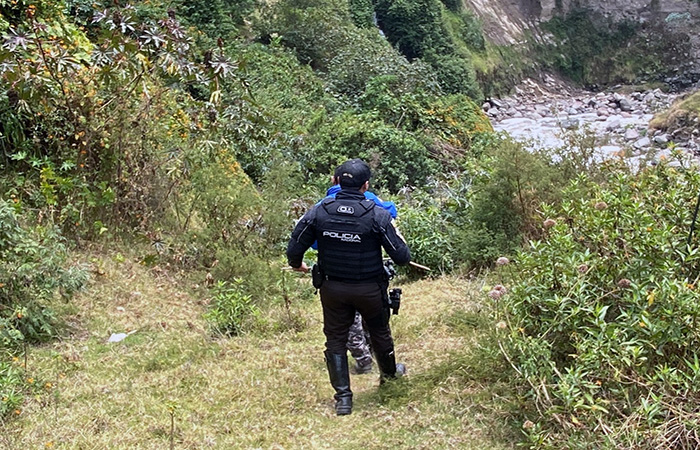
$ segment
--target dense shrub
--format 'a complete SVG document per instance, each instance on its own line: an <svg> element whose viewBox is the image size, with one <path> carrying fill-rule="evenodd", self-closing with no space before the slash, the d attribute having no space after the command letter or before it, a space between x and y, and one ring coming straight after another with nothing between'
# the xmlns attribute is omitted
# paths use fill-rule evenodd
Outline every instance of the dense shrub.
<svg viewBox="0 0 700 450"><path fill-rule="evenodd" d="M441 88L447 93L464 93L479 102L484 97L477 82L470 51L483 51L485 43L480 25L473 15L466 11L458 13L445 11L439 0L428 0L418 1L408 0L406 1L376 1L376 10L379 26L386 34L388 40L404 55L410 60L421 59L428 63L436 73Z"/></svg>
<svg viewBox="0 0 700 450"><path fill-rule="evenodd" d="M282 164L278 155L274 164L257 187L233 156L224 149L220 149L210 157L191 165L188 179L174 198L172 223L168 223L164 231L151 234L158 253L151 256L154 260L165 258L187 269L206 272L211 282L237 278L242 280L237 286L260 307L282 297L279 265L271 262L283 253L289 234L290 221L301 216L306 206L293 203L306 193L298 188L301 184L297 168L292 164ZM314 193L311 197L318 198L320 194Z"/></svg>
<svg viewBox="0 0 700 450"><path fill-rule="evenodd" d="M449 38L444 24L442 20L442 7L439 0L378 0L375 5L379 25L391 43L404 55L410 60L423 57L428 51L438 54L449 54L453 52L453 45Z"/></svg>
<svg viewBox="0 0 700 450"><path fill-rule="evenodd" d="M501 275L520 274L507 289L511 292L492 296L500 301L504 332L501 344L514 369L513 376L532 406L523 413L528 420L525 428L533 448L696 448L700 443L695 432L700 425L700 414L697 409L700 349L699 306L697 288L700 254L697 236L687 245L694 205L700 186L698 170L663 165L643 169L638 175L612 171L606 183L593 182L583 175L566 191L561 206L543 209L543 236L516 256L517 266Z"/></svg>
<svg viewBox="0 0 700 450"><path fill-rule="evenodd" d="M466 10L459 13L460 24L459 33L461 39L466 43L469 48L483 53L486 49L486 40L484 36L481 22L473 12Z"/></svg>
<svg viewBox="0 0 700 450"><path fill-rule="evenodd" d="M176 2L179 4L169 6L185 17L189 24L206 33L213 38L229 38L237 34L237 30L244 22L245 17L252 13L258 0L239 0L235 2L220 0L216 0L196 1L188 0Z"/></svg>
<svg viewBox="0 0 700 450"><path fill-rule="evenodd" d="M463 8L463 4L461 0L441 0L445 7L454 12L458 12Z"/></svg>
<svg viewBox="0 0 700 450"><path fill-rule="evenodd" d="M270 39L274 36L284 45L294 50L301 63L309 64L325 78L334 92L352 97L362 92L366 83L373 77L385 75L395 75L406 88L422 87L431 77L430 70L420 63L412 64L400 54L373 28L359 28L353 22L348 11L342 8L345 3L328 0L312 2L297 0L285 0L276 3L256 24L255 28L263 40Z"/></svg>
<svg viewBox="0 0 700 450"><path fill-rule="evenodd" d="M488 266L499 255L518 247L520 240L520 232L518 225L521 219L514 207L512 191L508 189L499 190L497 184L480 186L485 180L467 170L463 170L448 177L442 177L417 190L405 192L398 200L401 231L408 243L415 260L442 272L449 272L459 267ZM488 193L496 192L498 196L490 197L484 194L484 186L493 188Z"/></svg>
<svg viewBox="0 0 700 450"><path fill-rule="evenodd" d="M431 141L431 156L443 165L443 171L447 172L467 154L477 155L472 149L473 142L481 136L489 134L492 130L491 124L479 106L470 98L462 94L436 96L429 92L418 90L408 91L402 90L393 77L378 77L371 80L359 101L360 106L367 111L367 115L383 121L395 127L421 135L426 135Z"/></svg>
<svg viewBox="0 0 700 450"><path fill-rule="evenodd" d="M367 84L364 91L357 101L359 108L370 116L398 128L402 128L411 131L417 130L420 126L429 103L436 98L435 91L417 89L411 90L402 85L396 76L379 76L371 79Z"/></svg>
<svg viewBox="0 0 700 450"><path fill-rule="evenodd" d="M190 39L181 24L173 17L141 22L133 8L116 8L102 11L93 6L94 21L72 22L60 14L45 20L38 20L30 14L26 21L9 30L0 54L2 83L7 92L1 99L0 120L9 127L3 143L5 152L0 157L2 174L13 180L6 189L31 206L47 209L64 230L91 231L111 215L120 217L120 221L111 225L137 228L163 212L163 203L170 189L160 169L169 154L188 143L189 135L202 129L202 120L196 120L197 112L185 108L197 109L187 94L164 83L205 84L213 91L212 102L220 97L220 82L233 68L223 52L212 53L202 64L195 61Z"/></svg>
<svg viewBox="0 0 700 450"><path fill-rule="evenodd" d="M284 0L268 6L254 24L254 28L263 41L272 41L277 39L287 47L294 49L300 61L305 64L309 64L315 69L325 70L335 51L337 45L354 25L350 16L350 11L344 8L337 2L329 0L314 1L302 0Z"/></svg>
<svg viewBox="0 0 700 450"><path fill-rule="evenodd" d="M336 46L336 51L329 63L328 68L322 75L328 82L329 86L333 91L353 97L361 94L375 77L393 76L398 89L405 91L427 90L437 92L438 88L437 83L432 82L436 76L434 69L419 60L410 62L393 49L373 30L358 30L345 36L341 45Z"/></svg>
<svg viewBox="0 0 700 450"><path fill-rule="evenodd" d="M465 94L474 100L478 102L482 101L484 97L476 81L476 74L474 69L469 60L456 54L442 55L429 52L424 56L424 60L430 64L435 70L439 84L446 94Z"/></svg>
<svg viewBox="0 0 700 450"><path fill-rule="evenodd" d="M411 201L403 200L398 202L399 208L399 216L398 225L411 250L412 260L429 267L436 272L450 272L454 266L453 243L450 239L450 224L448 219L442 211L441 204L425 192L419 192L412 196Z"/></svg>
<svg viewBox="0 0 700 450"><path fill-rule="evenodd" d="M333 168L346 159L360 157L367 161L373 169L373 185L379 189L388 189L395 192L401 187L409 185L421 185L437 168L431 159L427 145L420 134L407 131L387 124L373 116L345 113L327 123L317 136L318 140L312 148L310 158L318 163L313 170L331 173Z"/></svg>
<svg viewBox="0 0 700 450"><path fill-rule="evenodd" d="M408 241L418 258L429 260L443 270L450 270L459 266L476 267L490 267L498 256L516 251L525 241L541 237L539 210L541 203L559 204L562 200L561 191L579 174L586 174L598 182L610 171L625 170L616 161L596 162L592 147L596 141L587 133L570 133L567 137L568 144L565 148L542 151L534 151L504 136L483 132L469 135L467 151L456 152L454 147L444 147L445 143L459 141L456 137L443 136L443 149L436 148L452 158L449 165L451 172L438 174L427 184L405 193L399 201L399 205L408 212L402 226ZM453 125L452 130L460 128Z"/></svg>
<svg viewBox="0 0 700 450"><path fill-rule="evenodd" d="M56 336L59 321L48 304L58 294L68 298L86 282L87 273L78 267L67 267L67 251L58 232L50 226L37 225L33 227L22 226L14 209L8 202L0 199L0 350L17 350L23 342L34 342L43 341Z"/></svg>
<svg viewBox="0 0 700 450"><path fill-rule="evenodd" d="M287 151L280 146L279 151L300 163L313 176L328 174L341 160L350 157L361 157L370 160L376 172L375 187L395 191L407 185L421 185L439 168L434 162L448 163L466 152L475 134L490 130L488 119L467 96L442 96L443 91L467 93L469 97L481 98L474 72L468 61L448 53L432 53L431 66L420 60L411 63L392 48L373 28L361 30L352 23L346 11L339 9L343 2L287 0L276 3L255 25L263 39L269 39L273 48L280 43L293 49L301 62L310 64L325 83L325 91L336 97L323 99L322 107L303 103L298 106L309 114L300 114L298 109L291 105L283 113L295 128L295 135L288 139ZM282 103L299 96L299 89L295 87L291 93L279 92L276 108ZM265 118L257 129L269 128L269 117ZM267 154L250 161L269 161ZM271 70L288 79L277 67ZM294 87L296 80L289 80L285 85ZM245 162L241 160L247 173L252 174ZM442 7L437 3L436 12L441 13ZM351 10L359 5L352 2Z"/></svg>
<svg viewBox="0 0 700 450"><path fill-rule="evenodd" d="M62 322L51 306L57 296L69 299L87 281L87 271L77 266L69 266L67 251L59 233L53 227L40 225L26 226L16 212L17 203L6 201L0 198L0 420L6 416L19 414L24 397L38 389L38 383L26 377L26 370L22 368L22 358L17 357L28 344L45 341L57 336Z"/></svg>
<svg viewBox="0 0 700 450"><path fill-rule="evenodd" d="M522 218L515 206L514 193L510 187L502 183L488 183L480 186L481 181L468 171L464 171L451 178L434 182L430 185L402 196L398 202L400 214L399 224L415 260L441 272L449 272L460 267L468 268L490 266L499 255L510 253L520 246L522 238L520 226Z"/></svg>
<svg viewBox="0 0 700 450"><path fill-rule="evenodd" d="M348 4L353 22L358 28L367 28L374 27L374 9L372 0L348 0Z"/></svg>
<svg viewBox="0 0 700 450"><path fill-rule="evenodd" d="M324 82L309 66L300 64L295 56L293 51L277 44L266 46L259 44L252 44L240 50L239 59L245 73L247 92L235 92L236 85L230 87L224 97L226 102L230 91L231 104L246 94L255 99L253 103L266 113L265 122L274 124L274 128L267 124L266 131L283 132L288 135L299 136L307 133L309 128L329 111L334 111L342 108L337 99L328 91ZM296 149L287 147L292 152Z"/></svg>
<svg viewBox="0 0 700 450"><path fill-rule="evenodd" d="M175 241L185 242L186 246L176 245L172 255L191 267L207 270L209 282L215 284L212 301L205 316L215 331L231 336L257 324L258 312L283 305L289 310L286 319L291 319L288 303L309 297L307 289L289 292L279 256L283 254L289 237L291 220L300 217L313 202L303 203L296 199L306 193L298 188L301 184L296 166L289 164L275 163L256 187L233 158L220 156L196 171L192 178L191 190L188 194L191 217L188 227L183 234L172 236ZM316 199L321 195L314 193L312 197Z"/></svg>

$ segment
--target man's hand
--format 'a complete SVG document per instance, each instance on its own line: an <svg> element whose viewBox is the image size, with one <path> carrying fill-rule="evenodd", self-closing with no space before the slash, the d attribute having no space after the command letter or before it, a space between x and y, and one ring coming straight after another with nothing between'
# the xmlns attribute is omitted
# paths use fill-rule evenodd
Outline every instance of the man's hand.
<svg viewBox="0 0 700 450"><path fill-rule="evenodd" d="M306 262L302 262L300 266L297 268L291 268L295 271L304 273L308 273L310 269L305 263Z"/></svg>

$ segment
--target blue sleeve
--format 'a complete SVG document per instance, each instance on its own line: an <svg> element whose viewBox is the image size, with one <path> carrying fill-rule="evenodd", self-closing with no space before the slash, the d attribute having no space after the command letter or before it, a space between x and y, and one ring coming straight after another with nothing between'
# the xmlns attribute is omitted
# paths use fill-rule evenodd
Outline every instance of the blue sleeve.
<svg viewBox="0 0 700 450"><path fill-rule="evenodd" d="M365 191L365 198L374 201L376 205L377 205L388 211L394 220L397 216L397 209L395 203L388 201L383 201L377 196L373 192Z"/></svg>

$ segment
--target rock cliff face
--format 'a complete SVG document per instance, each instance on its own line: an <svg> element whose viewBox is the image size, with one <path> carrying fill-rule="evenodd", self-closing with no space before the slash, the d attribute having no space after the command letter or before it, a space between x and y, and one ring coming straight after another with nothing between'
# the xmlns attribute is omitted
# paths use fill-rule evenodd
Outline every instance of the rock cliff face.
<svg viewBox="0 0 700 450"><path fill-rule="evenodd" d="M524 39L525 31L530 30L532 36L543 38L539 32L538 24L551 19L556 16L562 16L577 8L585 8L592 12L594 20L605 21L611 20L615 22L629 21L646 25L657 33L668 32L683 35L691 44L691 52L684 56L696 72L700 72L700 1L694 0L464 0L466 6L478 15L484 23L484 31L493 43L502 45L519 43Z"/></svg>
<svg viewBox="0 0 700 450"><path fill-rule="evenodd" d="M689 14L690 18L694 18L696 23L700 13L700 3L692 0L543 0L539 1L533 0L521 0L517 1L520 11L524 14L546 20L557 14L565 13L576 7L589 8L605 16L620 20L626 19L635 21L656 20L664 20L671 14Z"/></svg>
<svg viewBox="0 0 700 450"><path fill-rule="evenodd" d="M515 44L524 38L524 31L530 28L536 16L531 9L525 8L521 4L528 0L464 0L465 6L472 11L482 20L485 34L489 40L499 45L504 45Z"/></svg>

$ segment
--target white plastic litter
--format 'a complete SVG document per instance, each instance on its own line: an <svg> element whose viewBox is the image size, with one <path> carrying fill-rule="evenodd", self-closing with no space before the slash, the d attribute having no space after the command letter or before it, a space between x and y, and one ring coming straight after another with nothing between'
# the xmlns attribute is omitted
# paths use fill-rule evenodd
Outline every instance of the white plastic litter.
<svg viewBox="0 0 700 450"><path fill-rule="evenodd" d="M112 333L107 342L110 343L119 342L123 340L130 335L136 332L136 330L126 333Z"/></svg>

